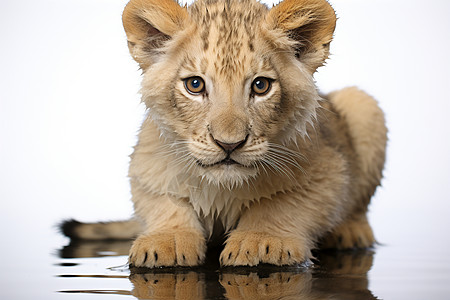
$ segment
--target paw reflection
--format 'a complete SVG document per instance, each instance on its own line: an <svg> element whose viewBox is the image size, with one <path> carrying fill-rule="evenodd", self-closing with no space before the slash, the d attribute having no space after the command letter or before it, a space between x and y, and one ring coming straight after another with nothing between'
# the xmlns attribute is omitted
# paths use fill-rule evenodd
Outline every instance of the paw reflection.
<svg viewBox="0 0 450 300"><path fill-rule="evenodd" d="M309 297L312 293L311 289L312 277L311 273L301 273L297 274L288 272L279 272L271 274L267 277L260 278L256 273L251 273L247 275L223 274L220 279L220 284L224 287L226 292L225 295L228 299L268 299L292 299L311 299Z"/></svg>
<svg viewBox="0 0 450 300"><path fill-rule="evenodd" d="M185 300L196 299L205 299L205 280L195 272L190 272L183 274L171 274L167 273L163 274L157 274L153 273L145 274L131 274L130 279L134 286L132 294L139 299L156 299L160 300L167 299L181 299Z"/></svg>

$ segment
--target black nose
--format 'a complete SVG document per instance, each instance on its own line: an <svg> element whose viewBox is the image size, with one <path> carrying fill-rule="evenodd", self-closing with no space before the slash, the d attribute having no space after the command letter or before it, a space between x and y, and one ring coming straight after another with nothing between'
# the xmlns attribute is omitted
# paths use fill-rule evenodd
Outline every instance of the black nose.
<svg viewBox="0 0 450 300"><path fill-rule="evenodd" d="M214 142L221 148L229 155L230 154L235 150L243 146L247 140L248 135L245 139L235 143L227 143L214 139Z"/></svg>

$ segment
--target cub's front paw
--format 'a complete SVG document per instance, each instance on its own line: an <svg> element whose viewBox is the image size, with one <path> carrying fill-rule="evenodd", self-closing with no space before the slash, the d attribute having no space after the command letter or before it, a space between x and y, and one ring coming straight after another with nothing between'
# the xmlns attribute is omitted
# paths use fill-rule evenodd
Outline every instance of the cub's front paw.
<svg viewBox="0 0 450 300"><path fill-rule="evenodd" d="M224 266L241 266L245 265L252 266L262 263L267 263L277 265L290 265L302 263L309 259L311 255L308 247L298 238L272 235L267 233L250 231L233 231L230 235L226 242L226 245L220 256L220 263Z"/></svg>
<svg viewBox="0 0 450 300"><path fill-rule="evenodd" d="M150 268L164 266L194 266L203 262L206 250L206 244L205 239L202 234L190 231L177 231L173 232L156 232L139 236L134 242L131 248L129 258L129 264L136 267L146 267Z"/></svg>

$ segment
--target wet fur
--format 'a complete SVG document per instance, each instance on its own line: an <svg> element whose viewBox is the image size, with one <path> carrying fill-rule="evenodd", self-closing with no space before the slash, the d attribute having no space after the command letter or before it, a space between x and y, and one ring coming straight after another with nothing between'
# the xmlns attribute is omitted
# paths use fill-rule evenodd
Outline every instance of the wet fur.
<svg viewBox="0 0 450 300"><path fill-rule="evenodd" d="M129 173L136 218L128 222L98 225L73 223L69 235L80 238L122 238L128 235L116 229L127 223L129 237L138 236L130 252L130 264L137 266L197 265L203 261L207 242L227 238L221 257L221 265L255 265L261 263L284 265L306 262L311 256L311 249L317 246L338 248L369 247L375 240L366 216L369 201L380 181L385 156L386 132L383 114L374 99L356 88L349 88L321 97L314 86L313 73L327 58L336 20L333 8L324 0L285 0L271 9L253 0L199 0L188 7L181 7L173 0L132 0L125 9L123 19L130 52L143 71L142 100L149 109L132 156ZM194 96L186 92L182 79L200 75L206 82L206 94ZM250 94L251 81L260 76L274 78L271 91L262 97ZM230 155L239 164L227 165L220 163L227 155L215 140L232 143L245 140L245 144Z"/></svg>

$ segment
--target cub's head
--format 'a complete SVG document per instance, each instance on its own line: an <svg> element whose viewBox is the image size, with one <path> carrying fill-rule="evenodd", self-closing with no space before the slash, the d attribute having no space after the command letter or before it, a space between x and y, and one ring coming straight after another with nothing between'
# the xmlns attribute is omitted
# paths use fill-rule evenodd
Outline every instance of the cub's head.
<svg viewBox="0 0 450 300"><path fill-rule="evenodd" d="M327 57L336 21L334 11L326 0L285 0L271 9L254 0L199 0L188 7L182 7L173 0L131 0L123 13L123 21L131 54L143 71L144 77L141 92L150 116L161 131L161 136L190 170L214 183L229 186L240 183L263 172L272 171L288 176L296 168L298 155L286 148L288 144L306 135L306 126L314 120L319 97L311 76Z"/></svg>

